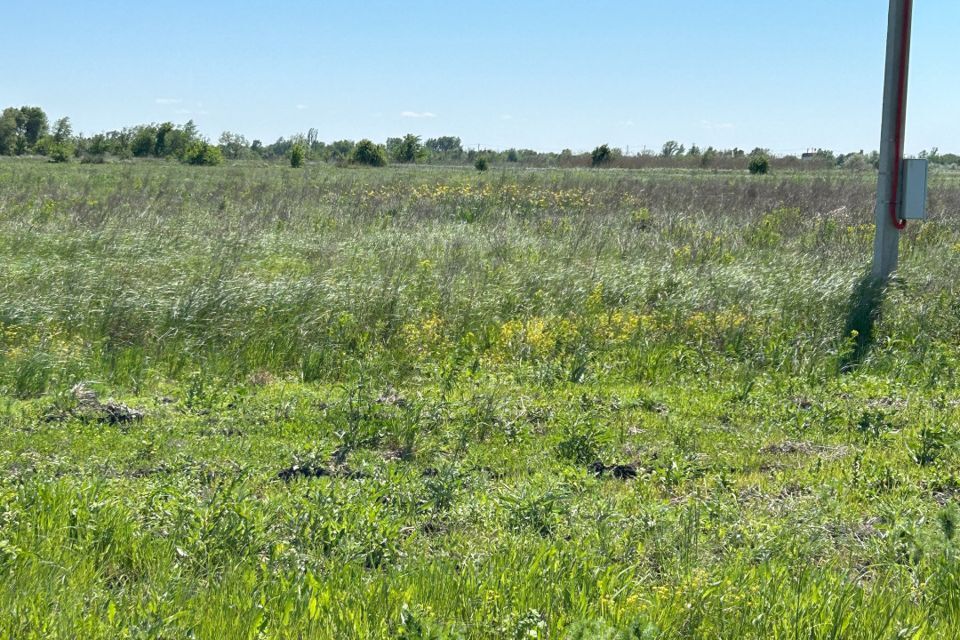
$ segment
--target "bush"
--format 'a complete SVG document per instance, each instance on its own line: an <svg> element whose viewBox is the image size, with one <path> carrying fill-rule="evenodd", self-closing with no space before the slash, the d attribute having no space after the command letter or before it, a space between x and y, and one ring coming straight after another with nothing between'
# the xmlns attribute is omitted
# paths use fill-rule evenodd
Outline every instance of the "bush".
<svg viewBox="0 0 960 640"><path fill-rule="evenodd" d="M484 157L480 157L475 161L474 166L478 172L485 172L488 168L488 160Z"/></svg>
<svg viewBox="0 0 960 640"><path fill-rule="evenodd" d="M58 163L65 163L69 161L74 152L73 146L68 143L62 142L52 144L49 151L49 155L51 162Z"/></svg>
<svg viewBox="0 0 960 640"><path fill-rule="evenodd" d="M74 145L67 139L59 140L52 136L45 136L37 142L35 149L38 154L48 157L50 162L59 163L69 162L70 158L74 155Z"/></svg>
<svg viewBox="0 0 960 640"><path fill-rule="evenodd" d="M214 166L222 164L223 160L221 149L202 140L195 140L188 146L184 155L184 161L191 165L195 165Z"/></svg>
<svg viewBox="0 0 960 640"><path fill-rule="evenodd" d="M751 157L748 168L751 175L764 175L768 173L770 168L769 159L765 154L756 154Z"/></svg>
<svg viewBox="0 0 960 640"><path fill-rule="evenodd" d="M422 145L420 137L412 134L407 134L401 139L395 141L393 152L393 159L399 163L413 163L425 159L426 155L426 148Z"/></svg>
<svg viewBox="0 0 960 640"><path fill-rule="evenodd" d="M290 153L290 164L292 168L299 168L303 166L306 155L306 150L303 144L299 143L295 143L291 148Z"/></svg>
<svg viewBox="0 0 960 640"><path fill-rule="evenodd" d="M608 163L612 160L612 151L606 143L594 149L591 155L591 165L594 167L602 166Z"/></svg>
<svg viewBox="0 0 960 640"><path fill-rule="evenodd" d="M384 167L387 163L386 151L383 146L378 145L367 139L363 139L356 144L350 156L350 160L352 163L376 167Z"/></svg>

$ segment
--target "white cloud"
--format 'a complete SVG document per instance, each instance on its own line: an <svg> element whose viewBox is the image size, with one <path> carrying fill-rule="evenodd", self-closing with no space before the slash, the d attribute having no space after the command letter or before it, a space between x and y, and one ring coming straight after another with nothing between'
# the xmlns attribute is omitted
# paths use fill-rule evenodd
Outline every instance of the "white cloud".
<svg viewBox="0 0 960 640"><path fill-rule="evenodd" d="M501 120L507 121L513 119L513 116L509 114L504 114L502 115L501 116Z"/></svg>
<svg viewBox="0 0 960 640"><path fill-rule="evenodd" d="M429 112L404 111L399 115L406 118L437 118L436 114Z"/></svg>
<svg viewBox="0 0 960 640"><path fill-rule="evenodd" d="M187 115L192 113L193 112L189 109L180 108L175 110L175 113L181 115Z"/></svg>
<svg viewBox="0 0 960 640"><path fill-rule="evenodd" d="M304 104L298 104L294 107L298 110L307 110L308 108L308 106Z"/></svg>
<svg viewBox="0 0 960 640"><path fill-rule="evenodd" d="M634 127L636 123L632 120L629 119L620 123L622 126L629 127Z"/></svg>
<svg viewBox="0 0 960 640"><path fill-rule="evenodd" d="M183 99L171 98L156 98L155 101L156 104L165 105L171 105L183 103Z"/></svg>
<svg viewBox="0 0 960 640"><path fill-rule="evenodd" d="M735 124L727 122L721 123L716 123L706 120L702 120L701 125L704 129L713 130L724 130L735 129Z"/></svg>

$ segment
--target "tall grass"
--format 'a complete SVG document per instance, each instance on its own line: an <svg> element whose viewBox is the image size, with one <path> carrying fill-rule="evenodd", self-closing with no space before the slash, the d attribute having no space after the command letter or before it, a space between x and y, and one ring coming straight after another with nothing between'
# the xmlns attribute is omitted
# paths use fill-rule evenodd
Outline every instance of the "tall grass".
<svg viewBox="0 0 960 640"><path fill-rule="evenodd" d="M243 165L206 169L157 164L58 166L0 161L0 637L413 637L808 638L949 637L958 623L956 424L960 179L940 173L931 186L931 221L907 227L900 273L885 294L868 345L850 333L851 296L872 251L872 183L868 176L839 172L781 174L757 179L735 173L596 171L474 171L420 167L375 171ZM109 425L74 408L76 383L144 409L144 421ZM592 461L633 466L636 480L596 477L586 466Z"/></svg>

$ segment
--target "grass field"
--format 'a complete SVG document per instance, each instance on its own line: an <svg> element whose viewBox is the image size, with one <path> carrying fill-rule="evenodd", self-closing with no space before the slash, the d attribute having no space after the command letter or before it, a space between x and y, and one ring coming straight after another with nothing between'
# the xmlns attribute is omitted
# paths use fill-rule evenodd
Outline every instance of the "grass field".
<svg viewBox="0 0 960 640"><path fill-rule="evenodd" d="M373 170L248 165L204 169L161 163L66 166L0 161L0 638L955 638L960 622L958 338L960 334L960 177L938 173L931 182L931 220L907 227L900 273L875 307L855 294L872 250L874 174L800 173L762 177L710 172L473 170L425 167Z"/></svg>

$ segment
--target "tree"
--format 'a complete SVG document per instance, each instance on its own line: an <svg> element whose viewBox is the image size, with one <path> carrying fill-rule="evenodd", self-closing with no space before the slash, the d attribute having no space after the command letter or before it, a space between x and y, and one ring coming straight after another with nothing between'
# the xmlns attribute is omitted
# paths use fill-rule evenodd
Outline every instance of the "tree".
<svg viewBox="0 0 960 640"><path fill-rule="evenodd" d="M20 108L6 108L0 118L0 153L7 155L12 154L19 155L35 149L38 143L48 132L48 125L47 116L41 108L24 106Z"/></svg>
<svg viewBox="0 0 960 640"><path fill-rule="evenodd" d="M31 148L48 132L48 122L47 117L43 110L39 107L29 107L25 106L21 108L21 112L23 119L23 128L24 136L27 146Z"/></svg>
<svg viewBox="0 0 960 640"><path fill-rule="evenodd" d="M506 160L513 163L519 162L519 155L516 149L512 148L507 151Z"/></svg>
<svg viewBox="0 0 960 640"><path fill-rule="evenodd" d="M751 155L750 161L748 167L749 172L754 175L764 175L768 173L770 165L768 156L762 152L756 152Z"/></svg>
<svg viewBox="0 0 960 640"><path fill-rule="evenodd" d="M442 137L429 139L425 142L425 146L428 150L437 155L448 158L458 158L464 154L460 137L450 136L444 136Z"/></svg>
<svg viewBox="0 0 960 640"><path fill-rule="evenodd" d="M700 157L700 162L702 167L707 167L715 161L717 155L717 151L710 145L702 154Z"/></svg>
<svg viewBox="0 0 960 640"><path fill-rule="evenodd" d="M59 163L68 162L70 158L74 155L75 147L73 142L72 129L68 118L64 117L55 122L53 134L44 136L33 146L37 153L49 157L51 161Z"/></svg>
<svg viewBox="0 0 960 640"><path fill-rule="evenodd" d="M167 136L174 130L174 125L170 122L165 122L158 127L156 131L154 144L153 155L157 157L165 157L169 155L168 148L168 143Z"/></svg>
<svg viewBox="0 0 960 640"><path fill-rule="evenodd" d="M222 164L223 160L223 156L219 148L203 140L198 139L191 142L184 154L184 161L192 165L200 165L213 166Z"/></svg>
<svg viewBox="0 0 960 640"><path fill-rule="evenodd" d="M475 169L480 172L487 171L488 167L488 161L486 157L481 156L477 158L474 164Z"/></svg>
<svg viewBox="0 0 960 640"><path fill-rule="evenodd" d="M353 149L350 155L350 160L352 163L375 167L381 167L387 165L387 156L386 151L383 146L378 145L367 139L363 139L358 142Z"/></svg>
<svg viewBox="0 0 960 640"><path fill-rule="evenodd" d="M19 110L12 108L6 108L0 116L0 155L10 155L14 154L17 146L18 128L18 120Z"/></svg>
<svg viewBox="0 0 960 640"><path fill-rule="evenodd" d="M664 143L661 154L663 157L668 158L676 156L683 155L685 151L685 147L674 140L671 140Z"/></svg>
<svg viewBox="0 0 960 640"><path fill-rule="evenodd" d="M303 166L306 154L306 150L305 145L301 142L297 142L291 147L289 159L291 167L295 168L299 168Z"/></svg>
<svg viewBox="0 0 960 640"><path fill-rule="evenodd" d="M346 160L350 158L355 146L354 142L349 140L338 140L340 141L335 141L328 145L329 159L336 161Z"/></svg>
<svg viewBox="0 0 960 640"><path fill-rule="evenodd" d="M54 129L53 138L55 142L62 143L70 141L73 135L72 126L68 117L62 117L54 123Z"/></svg>
<svg viewBox="0 0 960 640"><path fill-rule="evenodd" d="M606 143L595 148L591 154L591 165L594 167L599 167L608 164L613 158L613 154L610 148Z"/></svg>
<svg viewBox="0 0 960 640"><path fill-rule="evenodd" d="M146 157L153 153L155 145L157 132L155 127L151 126L141 126L136 129L132 138L130 145L131 152L136 157Z"/></svg>
<svg viewBox="0 0 960 640"><path fill-rule="evenodd" d="M224 131L219 138L219 146L223 154L226 158L235 160L240 159L249 154L250 148L246 139L242 134L235 134L228 131Z"/></svg>
<svg viewBox="0 0 960 640"><path fill-rule="evenodd" d="M394 142L393 158L396 162L403 163L413 163L421 159L425 156L425 150L421 142L421 138L413 134L407 134L398 142Z"/></svg>

